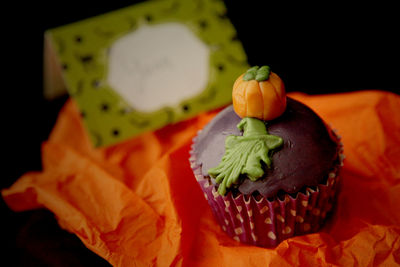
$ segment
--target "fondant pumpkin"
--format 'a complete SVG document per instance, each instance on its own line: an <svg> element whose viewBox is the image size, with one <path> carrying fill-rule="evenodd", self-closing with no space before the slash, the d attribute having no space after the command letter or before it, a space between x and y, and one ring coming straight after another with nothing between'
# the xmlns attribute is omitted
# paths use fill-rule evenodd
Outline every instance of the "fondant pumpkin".
<svg viewBox="0 0 400 267"><path fill-rule="evenodd" d="M271 120L281 115L284 111L286 107L286 97L284 85L279 76L272 72L268 66L264 66L260 67L256 66L251 68L245 73L240 76L235 82L233 86L232 97L234 110L241 118L248 117L252 117L264 120Z"/></svg>

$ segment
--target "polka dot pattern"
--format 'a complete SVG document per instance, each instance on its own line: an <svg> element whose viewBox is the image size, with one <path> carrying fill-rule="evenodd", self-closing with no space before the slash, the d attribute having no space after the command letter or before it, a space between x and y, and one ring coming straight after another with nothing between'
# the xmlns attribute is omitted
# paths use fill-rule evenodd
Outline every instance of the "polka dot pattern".
<svg viewBox="0 0 400 267"><path fill-rule="evenodd" d="M243 233L243 229L239 227L240 228L235 228L235 230L234 230L237 235L239 235Z"/></svg>
<svg viewBox="0 0 400 267"><path fill-rule="evenodd" d="M272 224L272 222L271 218L267 217L264 221L265 224Z"/></svg>
<svg viewBox="0 0 400 267"><path fill-rule="evenodd" d="M260 211L260 214L264 214L265 212L269 210L268 206L264 206Z"/></svg>
<svg viewBox="0 0 400 267"><path fill-rule="evenodd" d="M273 240L276 240L276 236L274 232L270 231L269 233L268 231L268 237Z"/></svg>
<svg viewBox="0 0 400 267"><path fill-rule="evenodd" d="M251 234L253 241L255 241L256 242L258 238L257 237L254 233L251 233Z"/></svg>

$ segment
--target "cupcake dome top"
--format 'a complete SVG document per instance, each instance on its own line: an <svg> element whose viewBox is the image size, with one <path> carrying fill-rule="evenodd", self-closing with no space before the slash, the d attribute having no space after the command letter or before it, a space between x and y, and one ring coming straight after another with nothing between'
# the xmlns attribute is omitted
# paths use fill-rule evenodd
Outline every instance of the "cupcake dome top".
<svg viewBox="0 0 400 267"><path fill-rule="evenodd" d="M255 181L241 177L240 182L229 190L236 190L244 195L259 194L265 197L276 197L280 192L291 193L296 193L305 187L315 186L323 182L326 178L338 159L338 144L320 117L308 107L301 103L288 97L286 108L282 115L270 121L264 121L269 134L281 137L283 141L281 148L272 154L272 162L270 168L265 167L263 176ZM196 158L196 163L201 167L203 176L208 176L208 170L218 165L225 153L225 139L231 135L241 136L242 132L236 127L242 119L233 111L233 106L229 106L221 112L199 133L193 147ZM214 184L216 180L210 179Z"/></svg>

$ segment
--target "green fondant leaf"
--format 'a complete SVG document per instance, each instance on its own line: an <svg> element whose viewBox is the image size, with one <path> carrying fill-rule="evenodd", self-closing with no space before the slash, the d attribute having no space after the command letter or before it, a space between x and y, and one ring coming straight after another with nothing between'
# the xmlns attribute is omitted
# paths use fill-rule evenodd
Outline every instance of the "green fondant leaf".
<svg viewBox="0 0 400 267"><path fill-rule="evenodd" d="M262 162L269 168L271 167L271 160L269 156L269 151L280 147L283 143L283 139L277 136L272 135L268 135L265 125L263 121L253 118L246 117L238 124L238 128L243 131L243 136L236 136L232 135L227 137L225 141L225 153L219 165L208 170L209 175L216 179L216 183L220 184L218 189L219 195L225 195L228 187L229 188L239 183L239 179L241 175L245 175L250 180L255 181L263 176L264 172Z"/></svg>

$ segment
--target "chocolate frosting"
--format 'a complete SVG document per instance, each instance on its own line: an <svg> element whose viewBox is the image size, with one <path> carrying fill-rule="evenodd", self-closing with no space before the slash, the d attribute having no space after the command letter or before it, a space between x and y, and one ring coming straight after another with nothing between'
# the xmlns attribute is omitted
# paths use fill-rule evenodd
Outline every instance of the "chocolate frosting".
<svg viewBox="0 0 400 267"><path fill-rule="evenodd" d="M284 141L283 147L273 153L271 169L265 168L265 173L262 178L254 182L244 178L238 188L240 192L246 195L258 193L265 197L275 197L279 192L295 193L306 187L316 186L326 178L338 159L338 144L320 117L308 107L301 103L288 97L286 110L279 118L265 123L269 134L280 136ZM201 166L202 174L208 176L207 170L218 165L225 152L225 138L230 135L243 135L236 127L241 119L234 111L231 105L219 113L197 136L193 149L197 165Z"/></svg>

